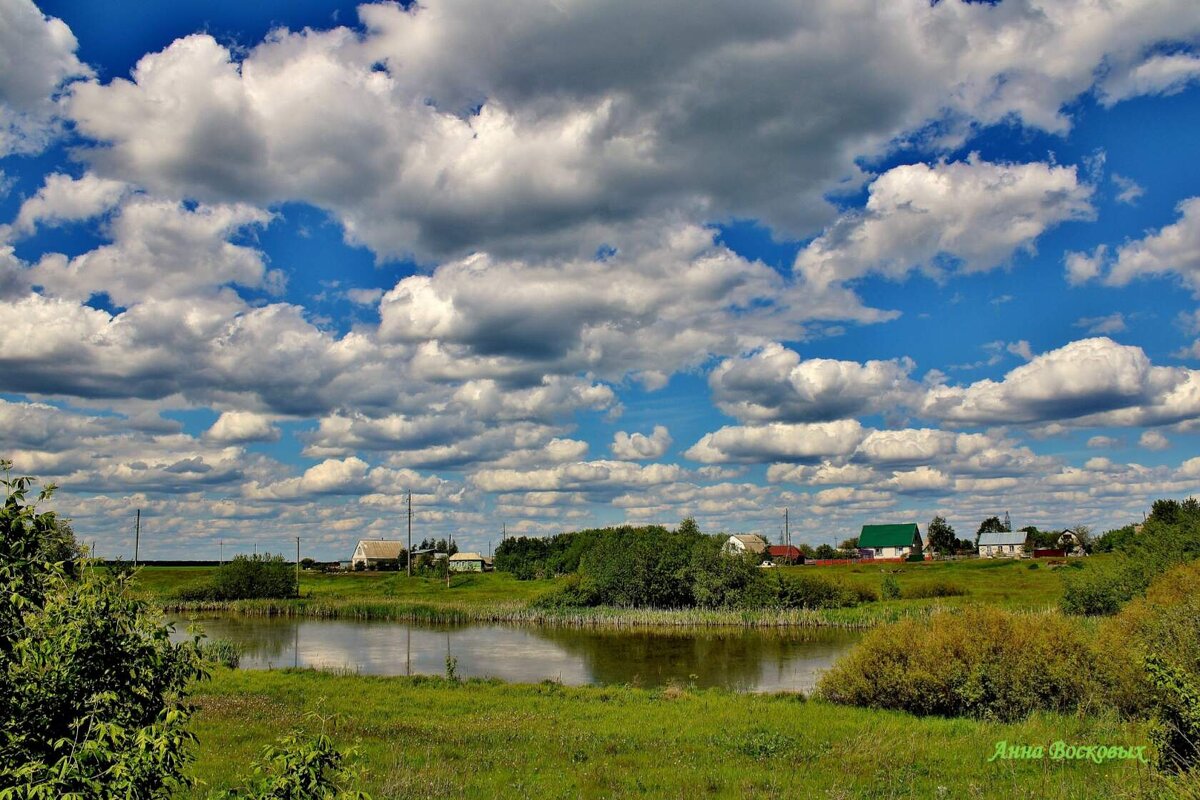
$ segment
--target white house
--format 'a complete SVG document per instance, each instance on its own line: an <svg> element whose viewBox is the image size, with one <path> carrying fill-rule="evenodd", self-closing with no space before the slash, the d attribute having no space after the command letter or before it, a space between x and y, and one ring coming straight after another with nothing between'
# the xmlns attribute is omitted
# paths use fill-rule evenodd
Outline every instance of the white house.
<svg viewBox="0 0 1200 800"><path fill-rule="evenodd" d="M1058 547L1066 551L1068 555L1086 555L1078 534L1074 531L1070 529L1064 529L1057 540ZM1137 532L1135 525L1135 533Z"/></svg>
<svg viewBox="0 0 1200 800"><path fill-rule="evenodd" d="M980 556L993 558L998 557L1019 558L1024 555L1024 547L1028 536L1027 532L1019 531L1017 532L990 532L981 534L978 543L978 551Z"/></svg>
<svg viewBox="0 0 1200 800"><path fill-rule="evenodd" d="M355 549L351 562L351 568L357 569L378 567L381 563L397 561L404 550L404 543L399 541L377 540L360 540Z"/></svg>
<svg viewBox="0 0 1200 800"><path fill-rule="evenodd" d="M757 555L761 555L767 550L768 544L762 537L754 534L741 534L730 536L724 546L725 552L732 554L743 554L748 552Z"/></svg>
<svg viewBox="0 0 1200 800"><path fill-rule="evenodd" d="M862 526L858 540L859 554L861 558L880 559L903 559L923 552L923 543L917 523L893 523L891 524L870 524Z"/></svg>

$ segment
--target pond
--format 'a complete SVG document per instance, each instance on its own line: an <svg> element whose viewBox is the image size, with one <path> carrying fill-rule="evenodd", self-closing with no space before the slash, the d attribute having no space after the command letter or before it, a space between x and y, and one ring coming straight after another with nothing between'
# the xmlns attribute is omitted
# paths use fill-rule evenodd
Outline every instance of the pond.
<svg viewBox="0 0 1200 800"><path fill-rule="evenodd" d="M210 638L227 638L243 647L242 668L313 667L382 675L445 675L447 656L455 658L457 675L526 683L554 680L567 685L616 684L655 687L674 682L752 692L811 691L820 675L856 642L860 633L833 629L746 630L573 628L484 624L434 625L363 621L209 616L194 620ZM175 618L177 640L186 637L187 620Z"/></svg>

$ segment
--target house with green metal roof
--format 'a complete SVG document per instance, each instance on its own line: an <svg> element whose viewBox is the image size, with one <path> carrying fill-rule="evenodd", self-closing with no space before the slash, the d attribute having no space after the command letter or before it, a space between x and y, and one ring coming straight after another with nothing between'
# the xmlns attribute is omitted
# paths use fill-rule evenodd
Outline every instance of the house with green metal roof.
<svg viewBox="0 0 1200 800"><path fill-rule="evenodd" d="M922 552L922 540L917 523L894 524L864 525L860 534L858 544L860 556L864 558L905 558L911 554Z"/></svg>

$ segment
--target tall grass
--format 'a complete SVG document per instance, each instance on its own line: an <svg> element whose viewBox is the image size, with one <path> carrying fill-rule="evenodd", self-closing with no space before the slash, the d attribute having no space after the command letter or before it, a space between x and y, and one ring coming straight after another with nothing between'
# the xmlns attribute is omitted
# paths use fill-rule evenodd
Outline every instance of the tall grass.
<svg viewBox="0 0 1200 800"><path fill-rule="evenodd" d="M179 614L225 613L251 617L271 617L413 622L431 624L460 624L473 622L523 624L570 627L739 627L748 628L825 627L862 629L910 618L928 616L934 606L873 605L831 609L779 608L749 609L649 609L608 607L578 608L541 608L519 603L490 603L434 604L376 601L247 600L240 601L164 602L163 612Z"/></svg>

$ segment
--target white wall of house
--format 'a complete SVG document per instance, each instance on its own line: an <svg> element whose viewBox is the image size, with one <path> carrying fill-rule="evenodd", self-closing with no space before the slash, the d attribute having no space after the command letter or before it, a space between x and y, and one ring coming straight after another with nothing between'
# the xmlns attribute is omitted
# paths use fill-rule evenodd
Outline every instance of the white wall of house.
<svg viewBox="0 0 1200 800"><path fill-rule="evenodd" d="M914 551L912 547L878 547L876 548L865 548L873 552L873 558L880 559L888 559L905 558Z"/></svg>

